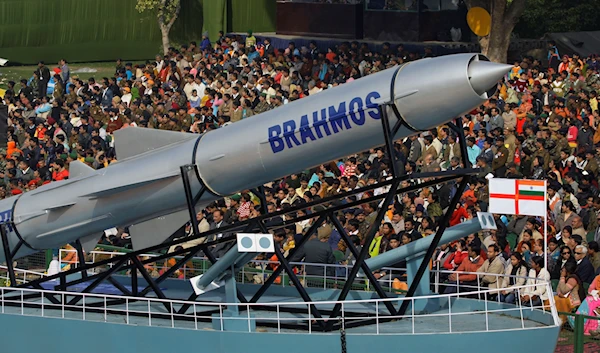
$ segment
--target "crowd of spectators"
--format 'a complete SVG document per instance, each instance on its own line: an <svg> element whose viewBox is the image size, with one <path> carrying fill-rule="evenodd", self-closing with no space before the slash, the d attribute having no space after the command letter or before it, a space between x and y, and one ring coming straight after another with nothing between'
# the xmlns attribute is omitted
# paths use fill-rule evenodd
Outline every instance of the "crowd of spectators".
<svg viewBox="0 0 600 353"><path fill-rule="evenodd" d="M499 230L472 235L463 241L441 245L434 263L448 270L519 274L558 280L558 294L577 293L579 286L592 283L600 267L598 220L600 205L598 180L600 137L597 91L600 87L600 63L595 55L585 58L576 54L560 56L554 44L549 42L547 58L522 57L498 87L498 93L481 106L461 117L467 146L467 161L481 172L470 181L455 210L448 210L451 197L457 193L457 183L446 183L399 195L387 212L381 225L374 223L380 204L371 203L339 213L339 220L356 246L367 246L371 257L435 233L445 212L451 212L450 225L455 225L487 209L489 195L486 177L546 179L548 183L548 225L545 233L541 218L495 214ZM132 126L201 134L246 119L260 119L261 113L405 62L433 55L430 49L420 53L406 51L403 46L386 43L376 52L367 43L347 42L321 51L315 42L299 49L292 41L286 48L274 48L269 38L257 38L249 31L247 38L221 35L212 42L206 36L139 65L117 60L114 76L83 80L70 73L66 59L51 69L41 62L32 79L24 78L18 83L11 82L3 100L9 107L9 140L7 150L0 155L0 197L22 193L53 181L67 179L69 162L79 160L98 170L116 161L112 132ZM390 157L381 147L276 180L266 186L266 201L269 212L289 208L389 179L393 162L402 174L451 170L465 167L456 134L446 126L442 126L394 143L395 155ZM203 231L261 215L258 196L246 191L212 204L197 215ZM293 259L314 263L350 264L355 260L334 225L326 222ZM275 231L275 240L286 254L290 252L314 219ZM494 277L453 274L447 280L467 286L475 282L489 286L515 285ZM532 292L515 299L514 293L501 291L502 301L544 302L550 294ZM284 219L313 212L314 208L268 219L271 225L281 224ZM108 236L105 241L122 245L127 242L126 230ZM383 187L338 201L347 202L386 192ZM365 245L365 236L371 226L380 227L373 241ZM423 181L416 178L402 182L404 187ZM584 299L569 294L571 306ZM376 277L391 279L389 274L381 270ZM48 95L48 83L52 78L55 89ZM215 252L221 256L228 248L221 245ZM179 236L192 233L188 225ZM543 234L547 234L548 249L544 248ZM541 260L547 251L549 262ZM307 272L323 271L309 268Z"/></svg>

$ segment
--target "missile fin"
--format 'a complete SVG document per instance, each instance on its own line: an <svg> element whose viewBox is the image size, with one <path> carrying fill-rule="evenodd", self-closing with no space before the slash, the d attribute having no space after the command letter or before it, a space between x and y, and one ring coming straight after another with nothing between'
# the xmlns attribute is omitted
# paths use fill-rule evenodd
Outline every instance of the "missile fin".
<svg viewBox="0 0 600 353"><path fill-rule="evenodd" d="M191 139L197 139L199 135L177 132L152 129L147 128L129 127L131 128L116 130L114 133L116 154L119 161L142 154L146 152L180 142L187 141Z"/></svg>
<svg viewBox="0 0 600 353"><path fill-rule="evenodd" d="M146 221L129 227L129 233L131 237L133 250L138 250L150 247L162 243L187 222L190 221L190 218L188 210L183 210Z"/></svg>
<svg viewBox="0 0 600 353"><path fill-rule="evenodd" d="M46 215L48 213L45 211L38 211L34 212L22 214L21 214L15 217L15 221L17 224L20 223L39 217Z"/></svg>
<svg viewBox="0 0 600 353"><path fill-rule="evenodd" d="M66 179L68 180L57 181L47 184L43 185L40 187L32 191L28 192L29 197L30 196L35 195L42 193L59 188L69 185L78 181L82 179ZM89 175L89 177L93 177L99 174L95 174L93 175Z"/></svg>
<svg viewBox="0 0 600 353"><path fill-rule="evenodd" d="M76 204L75 202L68 202L70 203L59 204L51 206L44 208L48 211L54 211L68 208Z"/></svg>
<svg viewBox="0 0 600 353"><path fill-rule="evenodd" d="M145 180L141 180L134 183L123 185L113 188L98 191L83 195L83 197L96 198L110 197L116 194L147 185L158 181L176 177L179 177L180 173L178 171L174 171L168 173L150 178Z"/></svg>
<svg viewBox="0 0 600 353"><path fill-rule="evenodd" d="M74 178L86 176L93 174L95 170L84 163L80 161L74 161L69 164L69 176L70 178Z"/></svg>
<svg viewBox="0 0 600 353"><path fill-rule="evenodd" d="M81 238L80 241L82 248L84 252L89 254L92 250L93 251L102 236L102 233L98 234L94 234Z"/></svg>

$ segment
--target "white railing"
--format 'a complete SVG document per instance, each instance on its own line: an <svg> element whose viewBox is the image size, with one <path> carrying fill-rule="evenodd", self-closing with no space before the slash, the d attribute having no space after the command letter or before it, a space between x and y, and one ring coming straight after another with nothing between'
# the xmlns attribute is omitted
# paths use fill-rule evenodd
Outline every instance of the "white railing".
<svg viewBox="0 0 600 353"><path fill-rule="evenodd" d="M33 280L41 278L47 276L44 273L16 268L14 268L15 278L17 284L21 284L26 283ZM0 265L0 278L6 281L10 281L8 270L7 266Z"/></svg>
<svg viewBox="0 0 600 353"><path fill-rule="evenodd" d="M193 329L203 329L210 327L213 313L221 313L216 319L222 331L227 320L240 320L244 322L237 330L252 332L253 322L270 323L272 333L290 332L290 324L305 325L301 327L294 326L294 332L318 333L317 326L322 319L325 324L326 318L316 318L311 311L311 307L302 302L262 303L241 304L168 300L82 293L76 293L29 289L0 288L0 304L2 314L10 314L127 324ZM327 306L331 307L341 302L341 315L346 325L354 321L369 320L375 323L369 326L372 331L347 331L347 335L360 334L397 335L413 334L424 334L416 326L421 325L423 320L434 319L436 332L431 332L432 327L428 326L427 333L450 333L485 332L534 329L551 326L542 324L528 325L527 312L535 310L550 311L554 319L554 325L560 325L560 320L552 301L549 309L543 306L527 306L520 302L513 306L490 306L486 300L483 308L466 312L463 308L455 310L457 298L470 298L473 294L487 297L498 291L487 289L473 292L423 296L408 298L372 299L337 302L333 301L321 301L314 303L320 307ZM379 309L389 301L397 308L405 301L411 302L406 314L392 316L381 314ZM444 303L440 311L429 313L414 311L418 301L438 300L445 299L439 302ZM485 316L485 326L466 331L461 324L473 318L473 315ZM499 320L501 316L509 316L519 321L513 328L497 327L490 325L491 320ZM403 319L408 322L401 331L385 329L386 321ZM79 299L79 305L53 304L44 297L49 294L61 299L61 303L69 302L73 298ZM238 317L231 317L222 313L236 305L241 312ZM535 284L512 287L519 294L531 289ZM111 306L106 304L113 300L122 300L126 303L119 306ZM190 309L183 314L176 313L184 305L189 305ZM294 315L287 314L288 309L294 309ZM353 312L352 317L346 317L345 312ZM363 316L355 316L362 311ZM263 307L270 307L268 311ZM299 312L303 308L307 311Z"/></svg>

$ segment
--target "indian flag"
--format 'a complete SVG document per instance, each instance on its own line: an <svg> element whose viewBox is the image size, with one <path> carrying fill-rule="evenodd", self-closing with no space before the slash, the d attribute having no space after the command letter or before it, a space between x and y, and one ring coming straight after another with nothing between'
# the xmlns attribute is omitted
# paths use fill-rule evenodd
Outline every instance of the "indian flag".
<svg viewBox="0 0 600 353"><path fill-rule="evenodd" d="M489 191L490 195L489 202L489 212L494 213L517 215L542 216L546 215L547 206L546 199L546 180L521 180L494 178L489 180Z"/></svg>

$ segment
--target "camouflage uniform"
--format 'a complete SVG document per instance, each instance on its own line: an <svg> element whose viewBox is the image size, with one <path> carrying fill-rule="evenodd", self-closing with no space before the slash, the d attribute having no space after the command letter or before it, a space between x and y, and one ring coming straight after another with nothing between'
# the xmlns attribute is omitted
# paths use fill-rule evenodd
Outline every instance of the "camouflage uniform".
<svg viewBox="0 0 600 353"><path fill-rule="evenodd" d="M267 111L272 109L270 105L265 101L261 102L259 102L255 108L254 111L255 114L259 114Z"/></svg>

